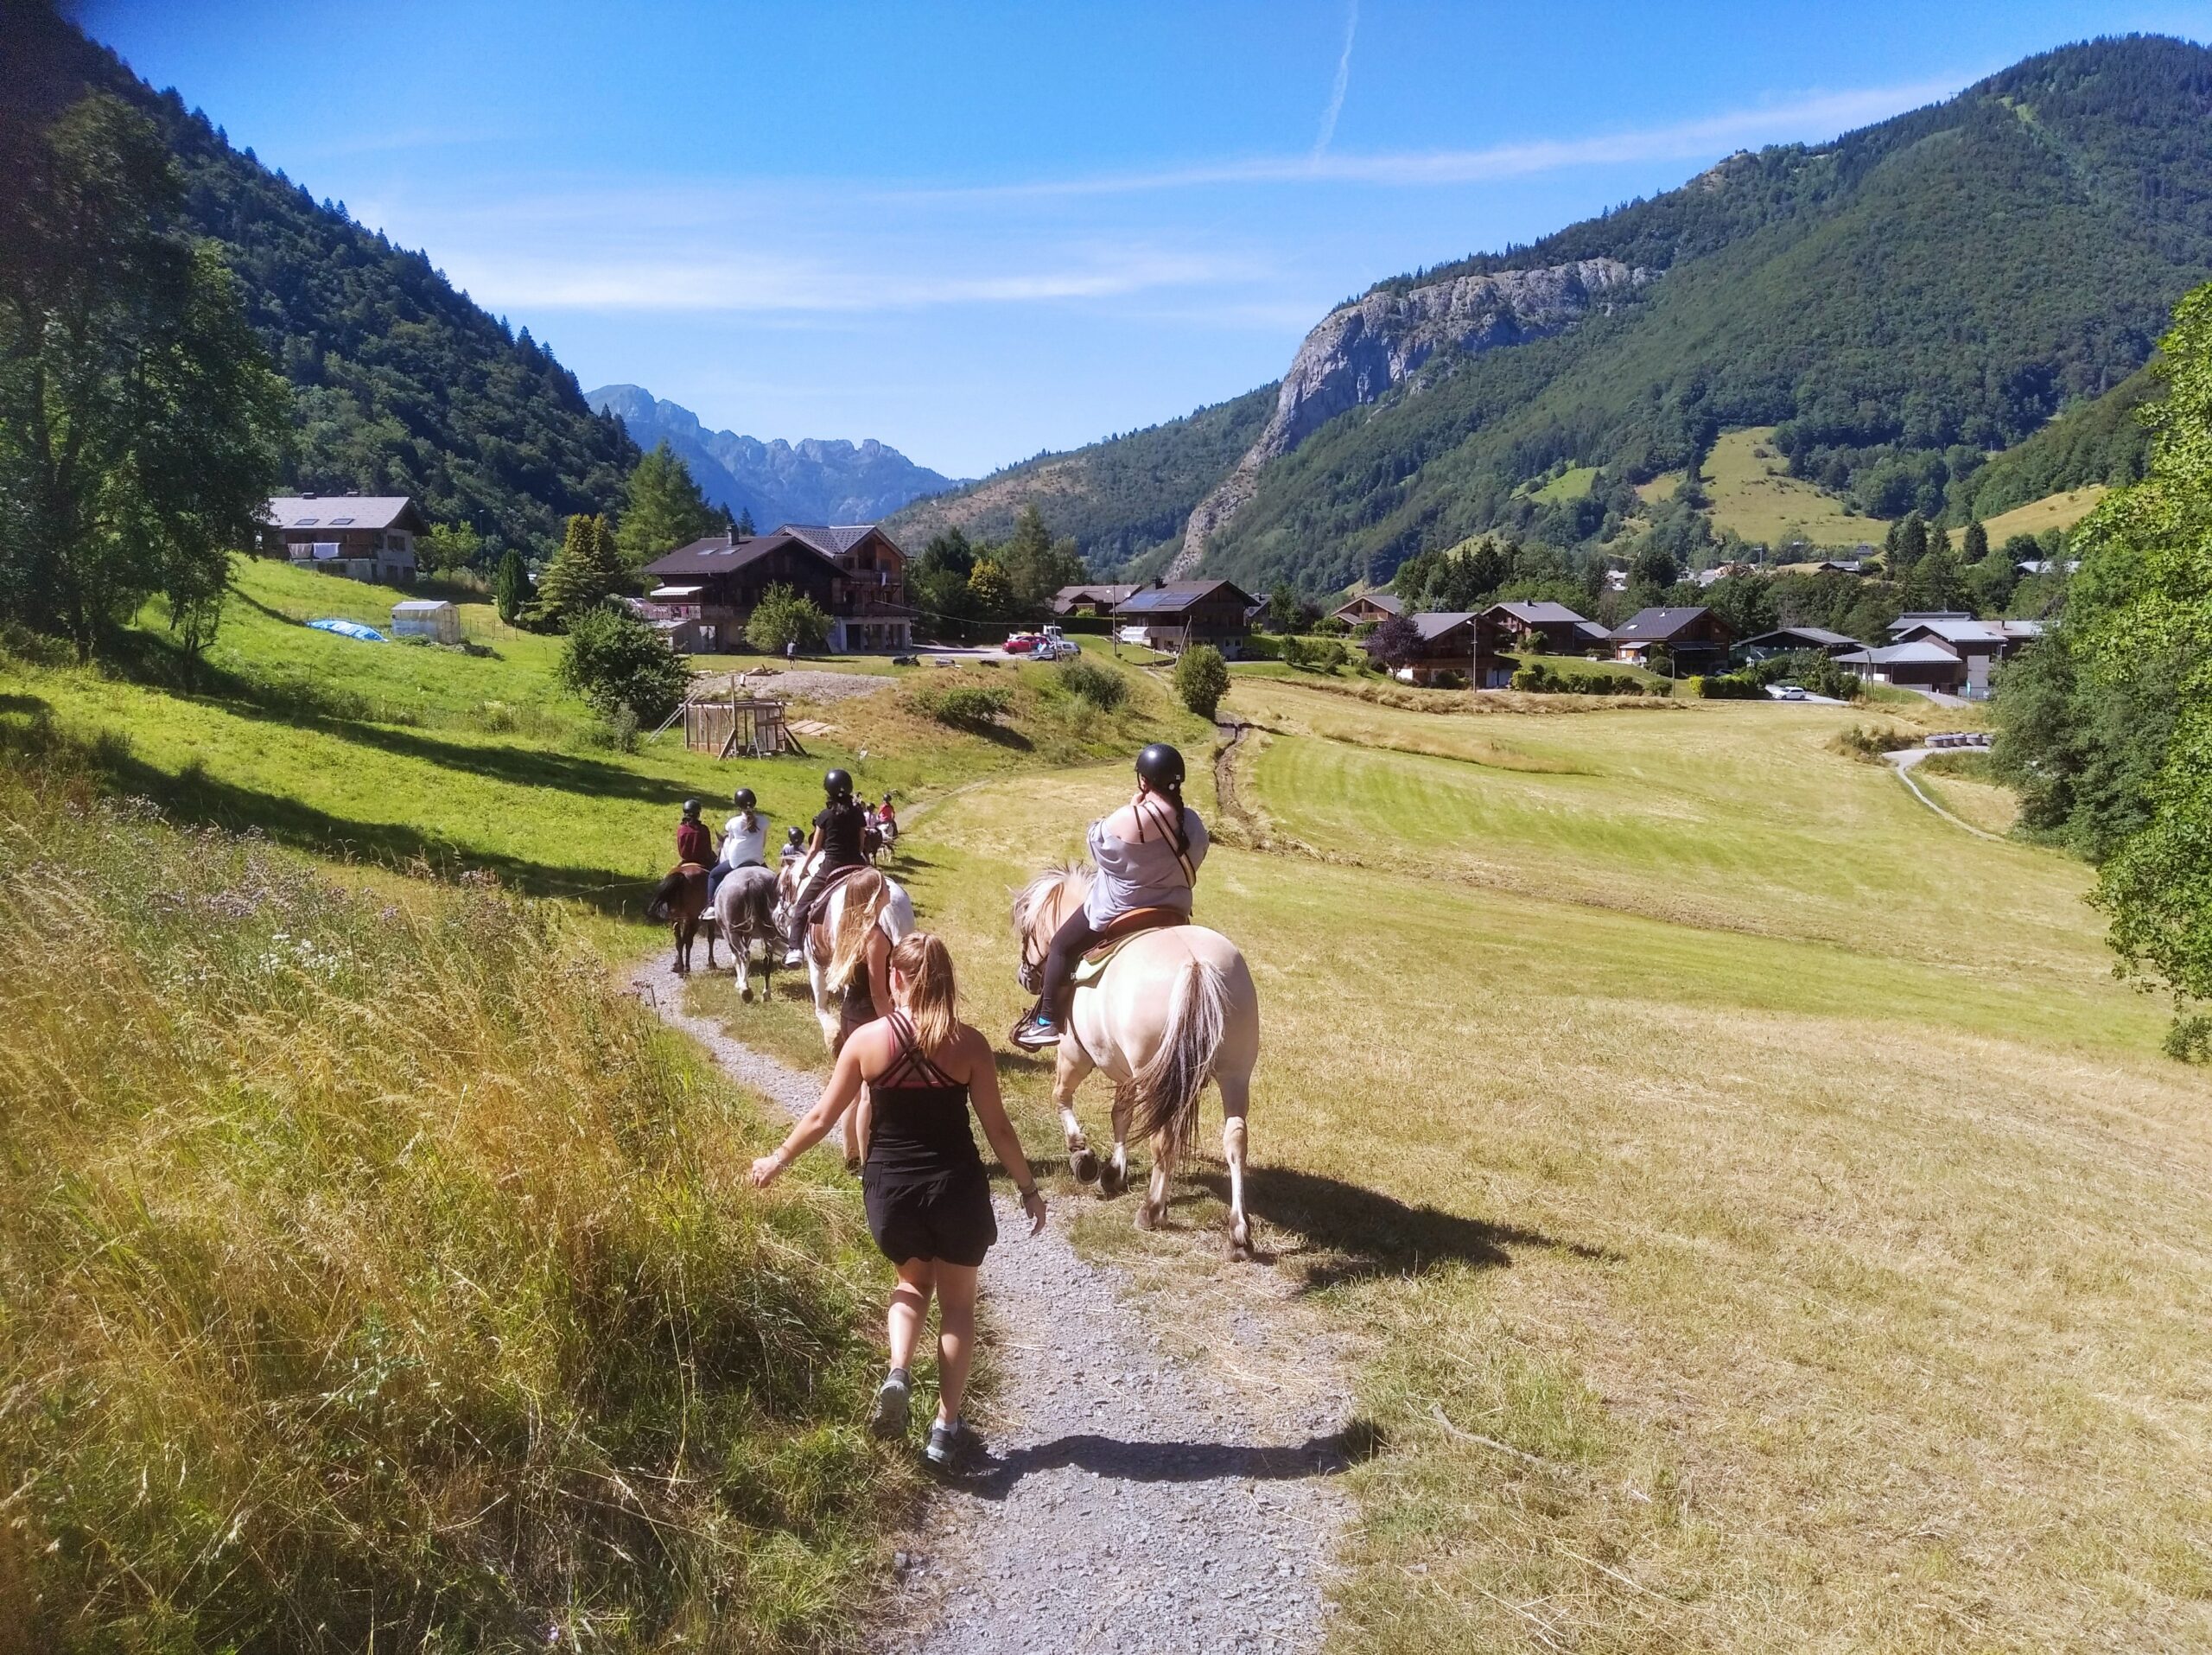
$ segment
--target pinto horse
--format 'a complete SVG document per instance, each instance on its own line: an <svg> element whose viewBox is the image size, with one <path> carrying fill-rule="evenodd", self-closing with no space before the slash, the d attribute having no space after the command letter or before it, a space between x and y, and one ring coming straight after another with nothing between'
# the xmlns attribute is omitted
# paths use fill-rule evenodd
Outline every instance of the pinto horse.
<svg viewBox="0 0 2212 1655"><path fill-rule="evenodd" d="M1147 1195L1135 1217L1137 1228L1151 1231L1165 1218L1170 1178L1177 1159L1195 1149L1200 1093L1210 1079L1219 1089L1224 1117L1223 1145L1230 1187L1227 1250L1232 1258L1250 1258L1252 1238L1243 1196L1250 1079L1259 1055L1260 1026L1256 991L1246 961L1233 943L1215 931L1188 923L1140 933L1118 945L1094 981L1078 985L1058 1054L1052 1098L1061 1114L1072 1174L1081 1182L1098 1180L1102 1194L1116 1195L1128 1185L1127 1142L1131 1135L1152 1139L1153 1165ZM1051 939L1064 920L1084 902L1092 877L1087 864L1049 868L1015 897L1010 920L1021 951L1023 984L1031 990ZM1085 1139L1074 1108L1075 1092L1095 1068L1115 1081L1112 1155L1103 1168Z"/></svg>
<svg viewBox="0 0 2212 1655"><path fill-rule="evenodd" d="M648 920L670 922L675 946L673 970L683 976L690 971L692 951L702 918L708 907L708 869L695 863L683 863L664 877L645 910ZM710 964L714 944L709 937Z"/></svg>
<svg viewBox="0 0 2212 1655"><path fill-rule="evenodd" d="M901 885L870 867L854 869L819 899L801 950L809 977L816 1017L828 1051L835 1058L853 1028L845 1016L844 993L855 971L865 972L867 932L879 926L895 944L917 928L912 899ZM783 921L819 861L817 856L786 864L778 879L778 916ZM844 1114L842 1132L849 1169L858 1168L864 1136L863 1111L867 1088Z"/></svg>

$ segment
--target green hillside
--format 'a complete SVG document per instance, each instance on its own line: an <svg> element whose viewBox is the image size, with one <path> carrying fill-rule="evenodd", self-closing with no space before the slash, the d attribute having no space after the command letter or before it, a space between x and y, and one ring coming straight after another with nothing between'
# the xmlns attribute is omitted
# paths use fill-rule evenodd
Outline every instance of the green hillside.
<svg viewBox="0 0 2212 1655"><path fill-rule="evenodd" d="M591 412L572 373L524 333L517 335L453 287L423 253L398 248L229 142L173 92L155 92L111 54L38 6L10 7L0 30L0 150L16 143L90 87L115 92L149 116L175 152L188 184L187 228L219 242L238 279L249 318L295 390L302 451L296 482L306 489L416 495L434 519L468 519L491 540L550 554L567 513L602 510L615 500L639 451L617 420Z"/></svg>
<svg viewBox="0 0 2212 1655"><path fill-rule="evenodd" d="M1034 500L1055 534L1072 536L1094 572L1103 574L1138 565L1148 573L1180 544L1185 520L1200 499L1216 484L1257 436L1274 404L1276 387L1269 385L1174 420L1069 451L1040 455L965 487L914 504L887 520L901 541L917 546L941 529L957 525L973 538L1004 540L1022 506Z"/></svg>
<svg viewBox="0 0 2212 1655"><path fill-rule="evenodd" d="M2149 432L2136 416L2141 406L2158 394L2158 381L2147 366L2097 398L2063 413L2012 449L1992 459L1954 489L1954 517L1988 519L2052 496L2095 485L2117 485L2141 479L2148 460Z"/></svg>
<svg viewBox="0 0 2212 1655"><path fill-rule="evenodd" d="M1261 586L1284 576L1317 591L1492 525L1569 544L1621 532L1626 487L1701 455L1721 429L1771 424L1792 474L1819 483L1871 518L1942 507L1953 474L2031 434L2070 401L2100 396L2141 366L2174 300L2212 271L2212 151L2193 138L2212 106L2212 52L2171 40L2134 38L2070 48L2024 62L1950 100L1817 147L1785 146L1733 158L1687 188L1573 228L1512 256L1518 267L1602 254L1666 269L1647 301L1560 337L1450 361L1424 374L1421 388L1340 418L1262 473L1255 497L1209 548L1207 568ZM1603 481L1570 510L1515 500L1520 483L1562 460L1604 467Z"/></svg>

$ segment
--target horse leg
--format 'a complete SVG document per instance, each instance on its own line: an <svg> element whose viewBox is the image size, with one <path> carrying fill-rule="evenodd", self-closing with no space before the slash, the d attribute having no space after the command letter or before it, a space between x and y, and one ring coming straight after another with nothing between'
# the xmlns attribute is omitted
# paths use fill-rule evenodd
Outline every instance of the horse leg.
<svg viewBox="0 0 2212 1655"><path fill-rule="evenodd" d="M1224 1155L1228 1171L1230 1205L1226 1253L1231 1260L1248 1261L1252 1257L1251 1232L1245 1205L1245 1172L1249 1074L1224 1074L1216 1076L1224 1110Z"/></svg>
<svg viewBox="0 0 2212 1655"><path fill-rule="evenodd" d="M741 1002L748 1003L753 1000L750 982L750 958L752 940L748 933L740 931L729 939L733 957L733 973Z"/></svg>
<svg viewBox="0 0 2212 1655"><path fill-rule="evenodd" d="M1112 1155L1098 1177L1102 1196L1116 1197L1126 1190L1129 1183L1126 1142L1133 1111L1134 1094L1127 1082L1116 1082L1111 1116L1113 1146Z"/></svg>
<svg viewBox="0 0 2212 1655"><path fill-rule="evenodd" d="M674 949L673 969L678 976L688 975L690 969L690 952L685 924L682 920L671 921L671 929Z"/></svg>
<svg viewBox="0 0 2212 1655"><path fill-rule="evenodd" d="M1157 1228L1166 1214L1169 1187L1177 1145L1173 1130L1165 1129L1154 1133L1153 1140L1154 1161L1146 1196L1135 1215L1135 1227L1148 1232Z"/></svg>
<svg viewBox="0 0 2212 1655"><path fill-rule="evenodd" d="M1071 1173L1079 1183L1090 1183L1100 1178L1100 1161L1087 1143L1074 1109L1074 1098L1082 1082L1091 1073L1096 1065L1075 1040L1065 1038L1058 1046L1052 1096L1060 1115L1069 1155Z"/></svg>
<svg viewBox="0 0 2212 1655"><path fill-rule="evenodd" d="M710 973L717 969L715 952L716 941L720 930L719 920L711 915L702 920L701 924L706 936L709 955L708 968Z"/></svg>

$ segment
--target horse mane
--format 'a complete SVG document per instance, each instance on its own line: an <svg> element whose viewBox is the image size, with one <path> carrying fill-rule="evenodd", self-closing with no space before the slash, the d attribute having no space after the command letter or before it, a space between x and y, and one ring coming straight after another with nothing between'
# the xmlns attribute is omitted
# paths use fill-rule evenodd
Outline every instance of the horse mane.
<svg viewBox="0 0 2212 1655"><path fill-rule="evenodd" d="M1093 874L1087 861L1077 861L1049 865L1016 893L1010 908L1010 923L1016 938L1027 936L1039 914L1045 911L1056 895L1071 882L1077 882L1086 893Z"/></svg>

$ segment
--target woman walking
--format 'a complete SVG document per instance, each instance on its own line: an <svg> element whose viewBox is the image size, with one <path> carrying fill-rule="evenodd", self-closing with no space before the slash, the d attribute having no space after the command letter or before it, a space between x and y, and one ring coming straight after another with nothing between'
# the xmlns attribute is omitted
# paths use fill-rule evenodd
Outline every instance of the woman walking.
<svg viewBox="0 0 2212 1655"><path fill-rule="evenodd" d="M878 1435L903 1439L908 1429L913 1358L933 1295L939 1305L938 1407L927 1442L926 1457L938 1467L955 1467L980 1445L961 1413L972 1357L978 1270L997 1238L987 1177L968 1121L970 1104L1001 1165L1013 1176L1034 1236L1044 1228L1046 1207L1001 1099L991 1047L980 1032L957 1020L954 967L941 939L918 931L895 945L889 961L893 1011L855 1031L845 1043L823 1096L777 1150L753 1163L751 1182L763 1187L826 1133L867 1087L863 1189L870 1232L898 1273L888 1313L890 1371L877 1394L870 1424Z"/></svg>

